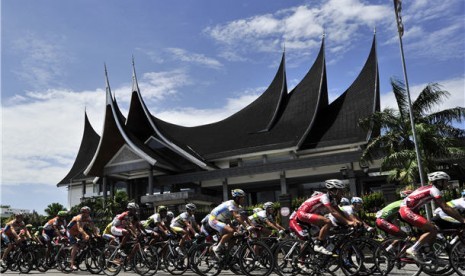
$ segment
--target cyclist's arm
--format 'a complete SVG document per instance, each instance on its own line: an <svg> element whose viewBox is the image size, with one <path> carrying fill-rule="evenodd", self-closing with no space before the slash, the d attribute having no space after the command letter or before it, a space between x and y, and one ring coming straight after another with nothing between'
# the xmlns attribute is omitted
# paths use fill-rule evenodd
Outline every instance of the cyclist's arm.
<svg viewBox="0 0 465 276"><path fill-rule="evenodd" d="M465 223L465 218L461 216L459 212L455 209L446 204L442 198L438 198L440 199L436 199L435 201L441 208L444 212L458 221L462 223Z"/></svg>
<svg viewBox="0 0 465 276"><path fill-rule="evenodd" d="M82 234L85 239L87 239L89 237L85 230L84 231L84 227L83 222L82 223L79 219L76 224L78 231Z"/></svg>
<svg viewBox="0 0 465 276"><path fill-rule="evenodd" d="M326 206L331 214L340 222L346 225L352 225L356 224L356 223L347 218L343 213L338 207L336 208L332 205L328 205Z"/></svg>
<svg viewBox="0 0 465 276"><path fill-rule="evenodd" d="M251 226L250 221L247 217L246 221L244 221L244 220L239 212L235 211L232 211L234 219L241 224L244 228L244 229L248 229L247 228L250 224Z"/></svg>

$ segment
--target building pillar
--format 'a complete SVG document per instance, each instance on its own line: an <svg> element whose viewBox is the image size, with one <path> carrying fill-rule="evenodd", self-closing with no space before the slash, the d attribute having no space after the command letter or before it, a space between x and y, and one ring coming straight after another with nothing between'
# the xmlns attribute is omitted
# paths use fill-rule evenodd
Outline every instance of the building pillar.
<svg viewBox="0 0 465 276"><path fill-rule="evenodd" d="M104 176L103 179L102 183L103 196L104 205L106 204L107 198L107 184L108 180L107 176Z"/></svg>
<svg viewBox="0 0 465 276"><path fill-rule="evenodd" d="M84 179L81 183L82 183L82 198L85 198L86 190L86 183Z"/></svg>
<svg viewBox="0 0 465 276"><path fill-rule="evenodd" d="M350 195L353 196L358 196L357 187L357 180L354 172L352 169L348 169L347 172L347 174L349 182Z"/></svg>
<svg viewBox="0 0 465 276"><path fill-rule="evenodd" d="M153 166L151 166L149 170L148 181L148 195L153 195L154 193L154 181L153 170Z"/></svg>
<svg viewBox="0 0 465 276"><path fill-rule="evenodd" d="M223 181L222 188L223 186L223 201L227 201L229 197L228 196L228 181L226 177Z"/></svg>
<svg viewBox="0 0 465 276"><path fill-rule="evenodd" d="M289 226L289 217L292 212L291 205L292 200L291 199L291 195L289 194L283 194L279 196L280 208L281 220L281 224L284 228L288 228Z"/></svg>
<svg viewBox="0 0 465 276"><path fill-rule="evenodd" d="M280 175L281 192L282 195L288 194L288 186L286 180L286 176L285 171L282 171Z"/></svg>

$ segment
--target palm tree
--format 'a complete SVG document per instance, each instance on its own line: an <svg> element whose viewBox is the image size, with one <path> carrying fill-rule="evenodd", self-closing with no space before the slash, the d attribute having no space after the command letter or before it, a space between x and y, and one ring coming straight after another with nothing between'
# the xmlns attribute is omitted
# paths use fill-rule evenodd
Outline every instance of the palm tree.
<svg viewBox="0 0 465 276"><path fill-rule="evenodd" d="M409 114L408 98L404 84L399 80L391 78L391 83L397 104L399 109L387 108L380 112L376 112L370 116L360 120L359 125L366 129L379 129L381 134L369 141L362 155L362 160L367 161L382 158L381 170L389 172L388 179L404 184L419 183L419 173ZM446 98L450 96L449 92L442 90L439 84L433 83L427 85L421 92L417 99L412 104L412 112L414 117L417 142L419 147L421 162L425 173L436 170L439 163L444 160L461 158L465 157L465 149L463 141L465 137L465 130L455 127L452 123L460 123L465 120L465 107L458 107L436 111L440 103Z"/></svg>
<svg viewBox="0 0 465 276"><path fill-rule="evenodd" d="M66 211L66 209L62 204L58 203L52 203L47 206L47 207L44 211L47 215L48 218L51 218L56 216L58 212L64 210Z"/></svg>

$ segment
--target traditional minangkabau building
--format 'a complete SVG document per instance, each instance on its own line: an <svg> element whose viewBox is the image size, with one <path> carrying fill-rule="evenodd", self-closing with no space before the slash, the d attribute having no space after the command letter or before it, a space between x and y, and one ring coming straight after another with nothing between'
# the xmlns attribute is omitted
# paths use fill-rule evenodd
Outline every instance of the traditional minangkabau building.
<svg viewBox="0 0 465 276"><path fill-rule="evenodd" d="M96 196L110 197L118 189L125 189L132 200L145 205L178 205L189 201L201 205L209 205L227 199L231 188L243 188L248 194L248 203L253 204L268 201L280 201L284 206L288 205L291 198L306 196L324 187L324 180L331 178L347 179L352 195L359 195L370 190L383 190L388 195L393 192L392 186L386 185L384 177L375 173L379 171L379 166L368 166L360 162L362 150L372 136L378 134L380 130L364 130L358 126L359 119L369 116L380 109L379 79L375 36L368 57L358 76L349 88L333 102L329 103L326 71L324 38L314 64L298 85L291 92L287 90L285 59L284 53L275 77L264 93L243 109L223 120L214 123L192 127L179 126L162 120L151 114L143 100L133 65L133 77L132 96L127 118L121 113L115 97L111 92L107 77L105 118L103 130L100 137L92 128L86 114L84 133L78 155L69 173L57 186L68 186L71 206L79 203L81 199Z"/></svg>

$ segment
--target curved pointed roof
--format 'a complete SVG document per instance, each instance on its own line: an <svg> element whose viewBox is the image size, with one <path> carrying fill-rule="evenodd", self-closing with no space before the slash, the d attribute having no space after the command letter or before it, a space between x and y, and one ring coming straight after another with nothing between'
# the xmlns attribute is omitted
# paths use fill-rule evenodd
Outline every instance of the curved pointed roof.
<svg viewBox="0 0 465 276"><path fill-rule="evenodd" d="M102 135L97 149L92 159L84 173L86 175L91 175L100 176L103 172L105 166L124 145L128 145L134 153L146 161L152 166L156 164L165 169L173 169L173 166L160 158L132 134L125 129L124 123L125 119L112 96L105 67L106 87L106 105L104 123Z"/></svg>
<svg viewBox="0 0 465 276"><path fill-rule="evenodd" d="M83 173L87 166L91 160L97 148L99 143L100 137L93 128L89 121L86 110L84 113L84 129L80 147L78 153L76 157L73 165L68 173L57 185L58 187L67 185L73 182L81 181L88 178Z"/></svg>
<svg viewBox="0 0 465 276"><path fill-rule="evenodd" d="M242 154L297 146L300 140L305 136L312 124L315 115L320 106L327 104L326 80L324 50L324 40L319 53L314 64L300 83L287 95L287 88L284 61L285 63L284 53L277 74L268 88L260 97L243 109L223 120L215 123L193 127L184 127L168 123L157 118L152 119L163 134L178 145L188 145L206 159L213 159Z"/></svg>
<svg viewBox="0 0 465 276"><path fill-rule="evenodd" d="M376 49L376 37L374 37L369 55L366 62L359 75L348 89L328 106L318 113L315 125L302 145L303 148L316 148L333 146L345 144L364 143L368 141L373 132L362 129L358 125L359 119L364 118L380 110L379 78Z"/></svg>

